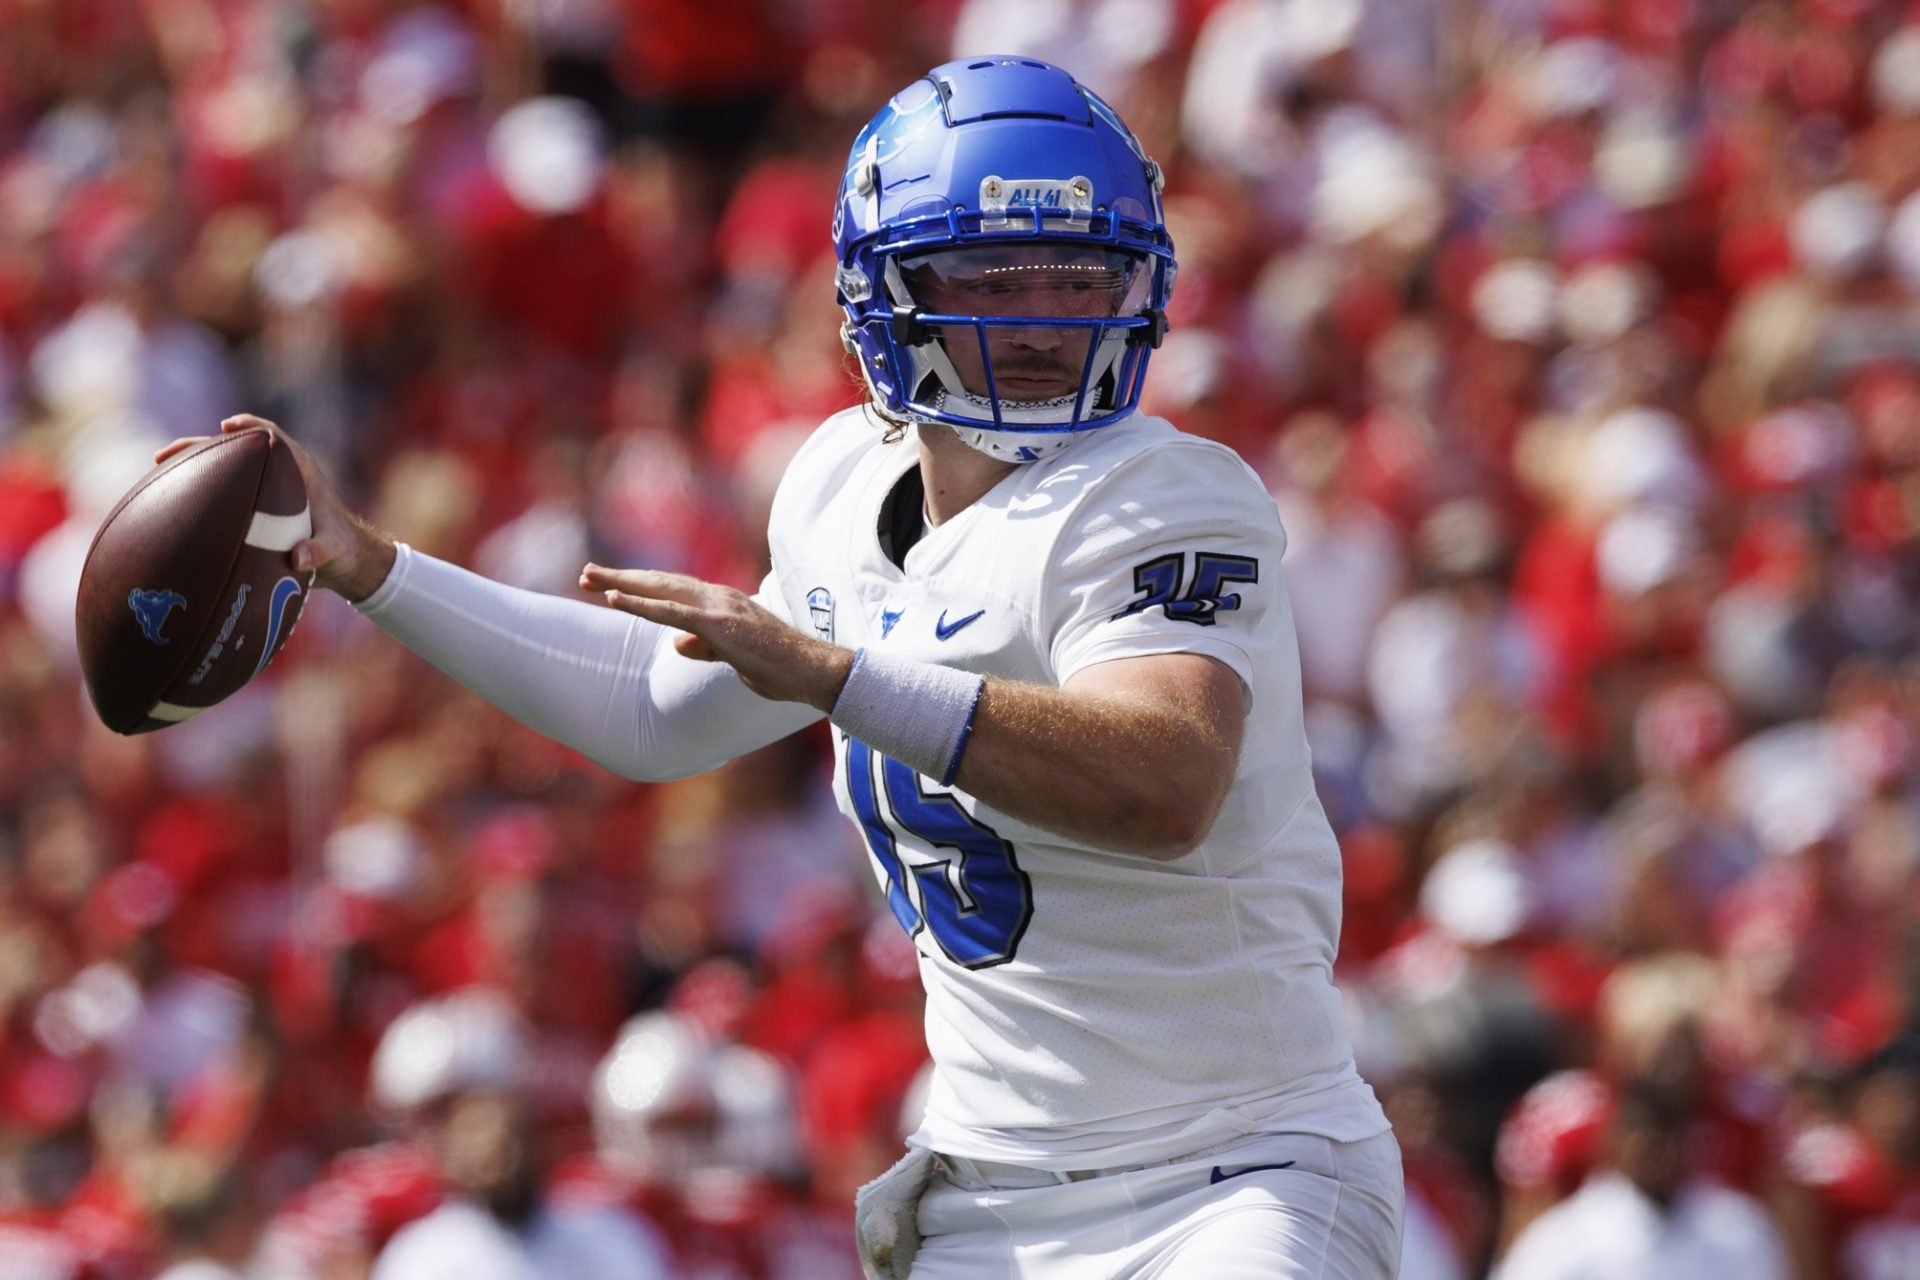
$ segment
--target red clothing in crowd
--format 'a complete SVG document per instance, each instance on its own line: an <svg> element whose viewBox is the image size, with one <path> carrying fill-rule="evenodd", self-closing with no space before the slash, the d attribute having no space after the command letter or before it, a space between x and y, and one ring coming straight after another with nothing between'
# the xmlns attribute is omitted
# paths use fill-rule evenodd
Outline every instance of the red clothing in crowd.
<svg viewBox="0 0 1920 1280"><path fill-rule="evenodd" d="M1554 1073L1528 1090L1499 1129L1495 1170L1508 1192L1546 1192L1552 1199L1564 1198L1580 1186L1603 1159L1603 1142L1617 1096L1616 1087L1598 1072L1578 1068ZM1709 1083L1705 1100L1688 1124L1683 1143L1690 1173L1738 1190L1763 1191L1771 1157L1763 1101L1738 1079L1713 1078Z"/></svg>
<svg viewBox="0 0 1920 1280"><path fill-rule="evenodd" d="M1910 1280L1920 1273L1920 1168L1900 1168L1858 1130L1848 1125L1828 1124L1807 1129L1789 1145L1784 1167L1790 1181L1809 1196L1817 1213L1817 1229L1824 1247L1828 1276L1835 1280Z"/></svg>
<svg viewBox="0 0 1920 1280"><path fill-rule="evenodd" d="M329 1259L345 1255L370 1258L402 1227L434 1210L445 1192L434 1154L422 1143L396 1142L346 1151L329 1163L308 1188L280 1209L267 1228L263 1253L267 1263L294 1275L322 1275Z"/></svg>

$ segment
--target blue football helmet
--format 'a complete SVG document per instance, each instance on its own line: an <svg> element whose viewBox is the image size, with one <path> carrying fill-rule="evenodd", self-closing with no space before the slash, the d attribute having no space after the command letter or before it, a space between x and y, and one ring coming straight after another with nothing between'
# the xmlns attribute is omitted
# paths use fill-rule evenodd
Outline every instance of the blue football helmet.
<svg viewBox="0 0 1920 1280"><path fill-rule="evenodd" d="M847 317L842 334L882 415L894 421L946 423L973 447L1008 461L1028 462L1136 409L1150 353L1161 342L1176 266L1161 207L1161 172L1110 106L1060 68L1030 58L987 57L946 63L901 91L862 129L851 150L833 218L837 295Z"/></svg>

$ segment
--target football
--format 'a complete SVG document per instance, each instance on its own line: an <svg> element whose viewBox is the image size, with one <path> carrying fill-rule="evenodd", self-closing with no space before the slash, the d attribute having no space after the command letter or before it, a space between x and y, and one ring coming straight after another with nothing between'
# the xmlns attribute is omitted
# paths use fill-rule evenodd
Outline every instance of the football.
<svg viewBox="0 0 1920 1280"><path fill-rule="evenodd" d="M259 674L290 636L313 578L293 571L289 551L312 533L305 487L292 449L265 428L252 428L202 442L169 459L137 483L110 512L93 539L81 573L77 603L77 645L88 693L104 725L121 734L142 733L174 724L222 701Z"/></svg>

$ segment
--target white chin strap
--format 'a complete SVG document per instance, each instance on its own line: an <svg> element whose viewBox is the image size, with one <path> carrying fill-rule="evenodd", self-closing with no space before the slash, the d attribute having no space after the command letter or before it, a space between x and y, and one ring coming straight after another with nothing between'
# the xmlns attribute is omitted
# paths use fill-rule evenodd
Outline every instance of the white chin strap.
<svg viewBox="0 0 1920 1280"><path fill-rule="evenodd" d="M1067 447L1081 436L1083 432L1039 434L954 427L954 433L963 443L997 460L1018 463L1035 462Z"/></svg>
<svg viewBox="0 0 1920 1280"><path fill-rule="evenodd" d="M971 447L998 460L1020 463L1032 462L1067 447L1085 432L1021 432L1014 430L973 428L953 426L954 435ZM1071 417L1076 396L1069 395L1049 400L1019 404L1003 404L1000 411L1003 422L1040 425L1058 423ZM993 405L985 398L943 387L933 400L935 410L962 416L992 418Z"/></svg>

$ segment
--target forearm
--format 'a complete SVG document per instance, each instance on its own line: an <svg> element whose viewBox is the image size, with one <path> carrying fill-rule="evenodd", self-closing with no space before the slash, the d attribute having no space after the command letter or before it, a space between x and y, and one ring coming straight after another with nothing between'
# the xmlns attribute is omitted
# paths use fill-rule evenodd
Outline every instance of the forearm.
<svg viewBox="0 0 1920 1280"><path fill-rule="evenodd" d="M1177 651L1093 662L1057 688L990 680L962 670L867 649L854 653L804 634L736 591L670 573L608 570L589 565L581 580L624 612L685 631L698 647L733 666L747 686L786 705L829 710L834 725L876 751L942 783L955 783L995 808L1089 845L1161 858L1179 857L1203 840L1234 777L1245 712L1241 676L1212 657Z"/></svg>
<svg viewBox="0 0 1920 1280"><path fill-rule="evenodd" d="M357 606L377 625L458 682L510 715L623 776L653 780L698 773L817 721L820 713L802 704L769 702L747 690L725 664L695 662L674 652L666 628L620 611L507 587L402 547L387 582Z"/></svg>
<svg viewBox="0 0 1920 1280"><path fill-rule="evenodd" d="M988 679L955 783L972 796L1003 812L1088 845L1163 859L1183 855L1204 839L1230 786L1237 760L1238 726L1142 692L1077 691Z"/></svg>

